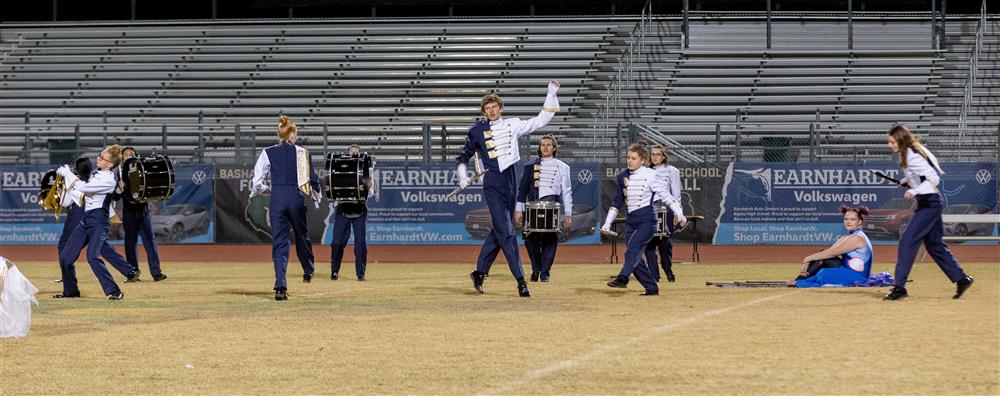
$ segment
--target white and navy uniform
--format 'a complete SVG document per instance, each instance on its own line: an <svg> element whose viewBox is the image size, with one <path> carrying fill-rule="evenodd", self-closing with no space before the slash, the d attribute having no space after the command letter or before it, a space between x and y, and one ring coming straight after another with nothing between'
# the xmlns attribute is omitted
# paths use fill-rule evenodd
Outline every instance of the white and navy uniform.
<svg viewBox="0 0 1000 396"><path fill-rule="evenodd" d="M521 178L515 210L519 213L523 212L525 202L540 201L561 202L563 212L561 215L565 218L571 218L573 201L569 166L560 160L550 157L532 160L525 166ZM559 237L558 233L545 233L531 233L525 237L525 247L531 261L532 271L532 279L540 275L542 281L547 281L550 276L550 271L553 264L558 244Z"/></svg>
<svg viewBox="0 0 1000 396"><path fill-rule="evenodd" d="M75 261L86 244L87 248L87 260L101 285L105 295L118 294L121 290L100 257L105 257L114 268L129 277L135 273L126 260L111 247L108 241L108 233L110 222L111 195L117 187L117 179L111 170L99 170L92 173L86 182L73 174L67 165L58 169L57 172L62 175L67 186L71 186L64 199L64 205L68 201L81 203L79 194L82 194L83 216L72 230L59 253L60 266L62 272L63 296L80 296L80 291L78 287L75 269Z"/></svg>
<svg viewBox="0 0 1000 396"><path fill-rule="evenodd" d="M672 243L669 237L654 236L647 247L645 252L646 260L655 279L660 280L660 272L657 263L657 253L659 253L660 261L664 272L668 274L672 272ZM664 182L670 195L676 202L681 203L681 185L679 171L676 167L662 163L653 168L657 177ZM666 211L666 227L671 235L675 230L673 211ZM666 202L666 197L661 196L656 199L659 202Z"/></svg>
<svg viewBox="0 0 1000 396"><path fill-rule="evenodd" d="M900 237L895 274L895 286L905 288L907 280L920 245L924 244L928 253L953 283L955 283L967 276L943 241L942 203L938 189L942 172L934 155L924 147L922 148L926 158L910 148L906 152L907 167L903 168L904 177L901 182L911 188L907 191L912 193L917 202L917 206L906 229Z"/></svg>
<svg viewBox="0 0 1000 396"><path fill-rule="evenodd" d="M356 274L359 280L365 280L367 257L366 232L367 212L367 202L338 202L334 202L334 226L331 247L331 273L339 273L345 249L353 228L354 240L354 250ZM368 191L367 197L371 198L376 194L377 188L373 181L373 185ZM370 167L368 175L374 175L374 171Z"/></svg>
<svg viewBox="0 0 1000 396"><path fill-rule="evenodd" d="M296 252L305 275L311 277L314 272L314 258L306 217L306 197L315 197L320 188L318 177L312 166L308 152L305 148L284 141L263 150L254 168L254 175L251 188L254 194L268 190L263 181L268 173L271 177L269 212L272 240L272 257L275 273L275 290L287 290L286 275L290 243L290 231L294 228Z"/></svg>
<svg viewBox="0 0 1000 396"><path fill-rule="evenodd" d="M465 144L457 159L459 166L459 176L463 178L468 177L464 173L465 165L477 152L486 172L483 178L483 192L489 209L493 227L482 246L477 262L477 271L487 275L497 255L502 249L511 272L516 279L523 280L523 275L513 223L517 183L514 165L520 160L518 138L531 133L547 124L553 117L559 106L557 95L558 85L550 82L543 108L536 117L526 120L515 118L499 118L493 121L485 120L478 122L469 129Z"/></svg>
<svg viewBox="0 0 1000 396"><path fill-rule="evenodd" d="M624 170L616 176L617 188L612 203L612 208L619 208L625 205L628 212L625 222L625 236L627 248L624 257L624 264L618 276L627 278L634 273L636 277L648 293L659 291L656 281L643 258L643 254L655 231L657 219L652 203L659 199L669 206L679 218L684 219L679 203L672 198L666 185L653 169L643 166L633 171ZM610 227L617 214L617 210L611 209L605 222L605 227Z"/></svg>
<svg viewBox="0 0 1000 396"><path fill-rule="evenodd" d="M141 235L147 258L147 262L150 273L154 278L162 273L158 251L158 244L152 227L150 210L147 202L134 203L125 198L132 192L124 191L114 199L122 199L122 210L121 217L124 230L124 246L126 259L135 270L139 270L137 250L138 239Z"/></svg>

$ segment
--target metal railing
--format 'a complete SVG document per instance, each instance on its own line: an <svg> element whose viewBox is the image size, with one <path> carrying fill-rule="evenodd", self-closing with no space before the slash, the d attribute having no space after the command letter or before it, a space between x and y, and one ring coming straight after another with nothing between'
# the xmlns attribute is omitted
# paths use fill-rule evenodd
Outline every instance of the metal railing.
<svg viewBox="0 0 1000 396"><path fill-rule="evenodd" d="M981 8L979 24L976 35L975 44L970 59L968 75L964 89L963 100L958 120L959 131L966 129L968 113L971 107L974 94L974 89L976 82L976 75L978 74L979 60L983 44L983 38L984 32L987 26L986 1L983 0Z"/></svg>

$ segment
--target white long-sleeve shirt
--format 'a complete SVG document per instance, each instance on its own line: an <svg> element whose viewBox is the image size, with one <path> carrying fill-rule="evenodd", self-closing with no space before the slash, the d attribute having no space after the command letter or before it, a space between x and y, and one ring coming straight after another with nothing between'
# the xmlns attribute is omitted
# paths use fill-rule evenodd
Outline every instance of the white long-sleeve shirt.
<svg viewBox="0 0 1000 396"><path fill-rule="evenodd" d="M538 174L537 183L538 197L544 197L554 195L561 197L561 202L563 206L564 216L568 217L572 215L572 204L573 206L571 175L569 165L562 161L552 157L540 158L537 172ZM524 208L524 201L518 200L515 211L519 212L523 212ZM523 175L523 177L534 178L534 175Z"/></svg>
<svg viewBox="0 0 1000 396"><path fill-rule="evenodd" d="M102 208L107 195L115 191L117 187L117 181L113 173L109 170L100 170L96 172L85 182L81 180L70 171L69 167L60 167L57 172L62 175L67 186L72 186L72 190L75 190L84 195L85 204L84 207L86 211Z"/></svg>
<svg viewBox="0 0 1000 396"><path fill-rule="evenodd" d="M681 202L681 185L679 171L677 168L671 165L661 164L653 168L658 178L664 182L667 186L668 191L675 201L679 203ZM658 196L654 199L663 202L667 201L666 197Z"/></svg>
<svg viewBox="0 0 1000 396"><path fill-rule="evenodd" d="M928 158L926 159L911 148L907 149L906 157L907 161L907 167L902 169L905 176L903 180L907 185L911 187L908 191L914 195L918 195L938 193L938 186L940 182L940 176L941 170L937 168L939 163L934 155L925 146L923 149Z"/></svg>

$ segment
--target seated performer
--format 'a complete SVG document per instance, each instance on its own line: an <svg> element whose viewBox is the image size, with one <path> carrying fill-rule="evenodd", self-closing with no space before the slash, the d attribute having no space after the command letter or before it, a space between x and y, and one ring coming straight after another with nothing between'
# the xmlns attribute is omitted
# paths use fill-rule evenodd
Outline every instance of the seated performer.
<svg viewBox="0 0 1000 396"><path fill-rule="evenodd" d="M623 266L618 275L606 285L615 288L626 288L630 275L634 274L646 291L641 295L650 296L660 294L655 279L643 257L647 245L652 239L658 219L652 205L653 201L659 199L673 211L675 222L683 227L687 222L679 202L670 195L668 188L654 170L645 166L649 161L649 152L644 142L629 145L627 156L627 168L617 175L614 198L601 231L605 233L612 233L611 226L618 214L620 207L624 206L627 211L625 227L627 245Z"/></svg>
<svg viewBox="0 0 1000 396"><path fill-rule="evenodd" d="M297 127L286 115L280 115L277 133L280 143L263 150L255 166L251 189L251 197L263 193L269 189L265 184L265 177L269 174L271 179L269 209L269 216L272 232L272 260L274 265L275 279L274 288L276 301L288 300L286 273L288 262L291 234L294 228L296 252L303 270L303 282L310 283L314 274L314 258L310 236L306 221L306 198L310 198L315 202L319 201L319 178L312 167L308 150L295 144L297 139Z"/></svg>
<svg viewBox="0 0 1000 396"><path fill-rule="evenodd" d="M331 280L338 280L344 252L353 228L354 236L354 249L356 273L358 281L365 281L367 255L366 236L367 202L341 202L337 201L334 214L335 218L333 236L333 240L331 244ZM359 145L351 145L348 150L348 154L357 155L361 153ZM368 198L374 196L373 179L367 180L368 188ZM372 174L371 168L368 174Z"/></svg>
<svg viewBox="0 0 1000 396"><path fill-rule="evenodd" d="M520 226L523 224L523 214L526 201L540 201L561 202L563 214L562 226L568 233L572 224L572 186L570 180L570 169L568 165L555 158L557 151L557 144L553 135L546 135L540 139L538 152L539 158L525 165L518 191L515 214L515 223ZM525 246L532 265L531 281L549 282L551 268L553 264L559 239L559 232L535 232L525 236Z"/></svg>
<svg viewBox="0 0 1000 396"><path fill-rule="evenodd" d="M852 208L845 205L840 209L843 214L843 223L848 235L841 236L831 247L805 257L802 261L800 276L796 280L796 287L808 288L828 285L843 286L852 286L855 282L867 280L870 275L873 258L873 250L869 240L862 230L864 216L868 214L868 209L863 206Z"/></svg>

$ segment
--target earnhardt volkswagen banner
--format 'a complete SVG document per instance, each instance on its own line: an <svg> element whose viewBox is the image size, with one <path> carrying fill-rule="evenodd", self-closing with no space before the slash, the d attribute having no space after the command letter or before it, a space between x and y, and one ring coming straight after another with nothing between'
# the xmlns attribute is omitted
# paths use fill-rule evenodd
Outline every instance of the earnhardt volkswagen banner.
<svg viewBox="0 0 1000 396"><path fill-rule="evenodd" d="M903 198L904 190L876 175L876 170L896 179L902 178L899 167L893 163L843 164L769 163L734 163L726 171L724 194L714 242L720 244L830 245L845 233L838 208L845 204L853 207L864 205L871 210L864 222L864 231L874 243L894 244L908 225L915 204L915 200ZM997 163L942 163L943 177L939 188L947 214L968 214L997 213ZM944 224L944 235L997 235L994 224L968 224Z"/></svg>

